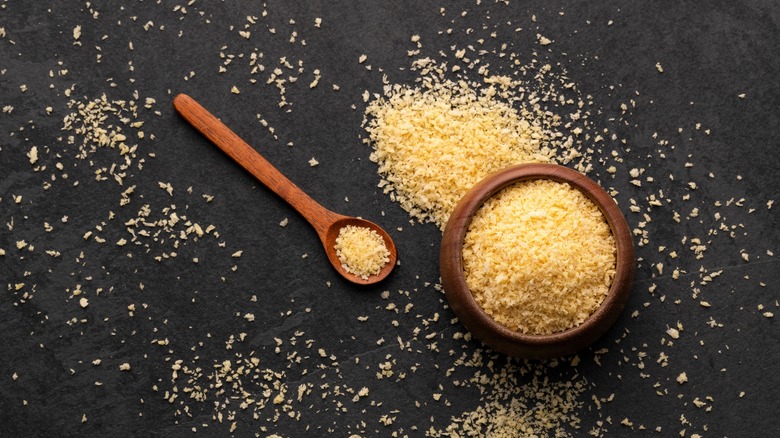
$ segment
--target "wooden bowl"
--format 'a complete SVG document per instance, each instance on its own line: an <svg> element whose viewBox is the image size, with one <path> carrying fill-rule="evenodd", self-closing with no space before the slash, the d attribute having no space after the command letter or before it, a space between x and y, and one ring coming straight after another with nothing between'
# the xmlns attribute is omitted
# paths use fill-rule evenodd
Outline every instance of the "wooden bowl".
<svg viewBox="0 0 780 438"><path fill-rule="evenodd" d="M449 219L443 234L440 251L440 269L442 282L448 302L458 318L474 336L493 349L513 356L530 359L542 359L571 355L588 346L601 336L615 323L628 300L634 277L635 259L632 237L625 218L611 196L595 182L581 173L562 166L551 164L534 163L514 166L490 175L474 186L458 203ZM546 179L567 183L578 189L600 208L616 241L616 272L611 286L601 306L579 326L564 331L546 335L533 335L516 332L498 323L487 314L475 300L465 280L462 251L464 240L473 216L486 200L506 186L517 182L535 179Z"/></svg>

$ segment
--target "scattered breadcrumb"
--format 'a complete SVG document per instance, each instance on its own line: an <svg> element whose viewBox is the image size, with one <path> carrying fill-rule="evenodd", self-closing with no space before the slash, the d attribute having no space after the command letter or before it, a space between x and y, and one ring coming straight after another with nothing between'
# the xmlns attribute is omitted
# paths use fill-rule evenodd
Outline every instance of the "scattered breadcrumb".
<svg viewBox="0 0 780 438"><path fill-rule="evenodd" d="M27 155L29 159L30 164L35 164L38 160L38 151L37 146L32 146Z"/></svg>
<svg viewBox="0 0 780 438"><path fill-rule="evenodd" d="M91 56L97 68L116 52L105 47L124 47L128 55L125 73L103 78L106 95L77 97L86 88L73 73L92 71L71 65L66 52L50 63L31 65L15 62L0 67L10 95L1 110L9 124L2 150L17 154L25 191L13 184L1 196L8 237L0 253L7 265L6 296L13 306L30 305L20 316L92 337L99 323L122 345L133 335L160 352L143 356L153 397L170 402L177 427L196 432L222 425L228 434L246 426L245 434L276 437L287 419L305 434L415 436L607 436L628 429L694 437L711 435L702 413L715 407L714 397L691 394L686 375L668 371L690 356L717 364L722 346L699 330L741 330L723 312L733 308L718 279L745 268L742 298L777 286L756 276L775 248L757 247L745 236L756 237L754 217L770 211L774 201L736 194L717 198L708 183L729 169L704 170L687 145L710 141L717 134L704 123L681 121L679 128L642 126L630 118L634 110L662 109L648 92L616 83L582 96L553 53L565 36L537 23L537 17L502 17L496 4L478 1L466 11L452 5L436 7L446 27L426 29L426 41L441 61L426 58L419 34L410 35L400 56L414 60L407 83L395 85L392 72L366 64L371 53L358 57L361 72L377 82L351 105L356 110L368 102L365 125L383 176L378 185L416 219L444 226L454 201L483 174L520 161L558 162L595 174L629 216L638 250L638 273L647 276L639 298L632 299L632 325L650 323L642 309L657 305L656 314L687 315L698 329L683 333L681 322L667 327L659 342L642 338L643 330L618 330L604 338L597 350L543 363L516 361L480 348L441 308L420 306L419 296L442 288L424 280L419 289L382 291L379 305L360 306L358 322L379 340L356 336L333 348L320 342L332 334L304 333L315 307L300 308L299 285L293 285L290 307L273 320L273 311L254 310L262 291L248 291L253 298L232 311L239 330L273 330L273 335L237 332L224 339L203 324L182 325L180 320L160 319L142 299L156 289L114 266L118 257L137 267L154 260L190 278L199 290L184 290L193 305L212 305L211 298L247 292L229 281L242 251L231 250L214 226L199 218L199 207L217 206L212 195L199 195L141 175L145 164L167 148L154 149L149 117L162 116L165 91L152 98L137 72L149 68L138 60L143 41L126 39L133 25L149 38L190 36L191 28L161 22L126 5L110 15L86 1L83 9L92 19L58 30L72 50ZM265 85L281 114L293 111L293 95L341 90L331 79L334 72L312 67L306 54L308 36L321 34L319 16L281 17L264 3L222 30L207 4L189 2L148 6L171 9L184 24L193 19L211 27L220 52L213 72L251 88ZM677 432L619 414L624 393L602 394L606 389L587 380L579 367L591 361L627 387L642 381L681 422ZM105 209L92 218L57 201L66 190L105 195ZM408 391L403 401L383 398L387 389L409 385L404 379L428 368L437 370L429 386ZM0 27L0 40L24 61L25 28ZM83 377L83 364L99 376L101 360L88 356L78 363L63 361L64 370ZM43 300L35 301L43 289L70 313L64 319ZM29 334L44 354L52 354L52 345L37 327ZM41 101L41 87L19 82L40 73L52 92ZM41 278L66 273L63 296ZM430 411L430 419L408 427L409 410ZM258 124L277 142L283 135L258 113ZM176 73L194 86L209 78L198 71ZM619 97L617 108L598 109L603 93ZM511 53L528 28L532 49ZM622 125L658 132L624 138ZM106 312L108 302L135 300L116 314ZM12 372L9 385L22 384L35 374ZM477 15L483 26L463 29L461 19ZM773 318L773 312L762 304L749 317ZM98 31L99 19L117 25L120 32ZM41 120L62 121L60 134L43 126ZM223 343L229 355L221 358L208 342ZM722 268L725 251L742 265ZM114 392L113 382L98 378L93 385ZM57 235L86 239L73 248ZM382 327L376 311L393 315L387 327ZM66 421L87 423L86 409ZM51 201L51 218L34 213ZM30 397L15 400L24 407L41 401ZM416 156L411 148L429 143L434 145ZM735 185L751 181L748 174L735 176ZM170 372L170 381L160 378L160 363ZM128 372L138 357L118 366ZM148 394L139 394L141 407L148 407ZM227 259L220 263L209 253L212 249ZM319 285L328 293L332 283L324 278ZM95 42L94 49L84 53L81 44ZM133 318L130 332L119 318ZM124 97L108 92L137 89ZM206 277L216 274L216 291ZM553 40L535 32L547 28ZM671 306L693 305L683 313ZM701 102L690 102L693 117ZM44 239L27 232L45 230ZM704 347L688 350L688 340ZM8 397L21 393L9 386ZM139 418L150 413L139 407Z"/></svg>

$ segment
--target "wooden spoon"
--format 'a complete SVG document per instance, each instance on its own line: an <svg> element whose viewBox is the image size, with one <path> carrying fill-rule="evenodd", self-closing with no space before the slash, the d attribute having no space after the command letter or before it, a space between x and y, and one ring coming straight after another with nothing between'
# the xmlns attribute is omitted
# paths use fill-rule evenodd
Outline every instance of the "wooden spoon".
<svg viewBox="0 0 780 438"><path fill-rule="evenodd" d="M337 214L325 208L310 197L280 172L263 157L217 118L188 95L180 94L174 98L173 104L178 113L194 127L252 175L282 198L303 216L313 227L321 240L330 263L346 279L357 284L374 284L386 278L395 266L397 258L397 252L393 241L386 231L374 223L364 219ZM380 272L365 279L346 271L337 255L335 243L341 229L349 225L368 228L377 232L382 238L390 254L389 261Z"/></svg>

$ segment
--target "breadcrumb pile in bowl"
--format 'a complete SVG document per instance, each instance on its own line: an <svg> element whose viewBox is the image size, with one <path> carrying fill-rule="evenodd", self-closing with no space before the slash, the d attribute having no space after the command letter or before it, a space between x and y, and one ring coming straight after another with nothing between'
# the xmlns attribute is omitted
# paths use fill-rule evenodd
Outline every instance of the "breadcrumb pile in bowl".
<svg viewBox="0 0 780 438"><path fill-rule="evenodd" d="M461 322L481 341L496 350L518 357L542 359L572 354L591 344L614 324L625 306L633 280L635 266L633 242L625 219L612 198L596 183L580 173L558 165L536 163L514 166L490 175L473 187L454 209L443 235L440 256L442 282L448 301Z"/></svg>

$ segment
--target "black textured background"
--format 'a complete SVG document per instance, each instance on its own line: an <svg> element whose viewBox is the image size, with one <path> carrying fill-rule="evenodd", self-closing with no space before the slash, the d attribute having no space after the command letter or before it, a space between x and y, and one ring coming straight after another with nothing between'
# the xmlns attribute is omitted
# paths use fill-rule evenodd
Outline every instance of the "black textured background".
<svg viewBox="0 0 780 438"><path fill-rule="evenodd" d="M346 413L328 399L296 404L302 418L271 421L270 407L258 421L241 414L235 436L422 435L429 428L445 428L452 417L480 406L477 389L453 387L446 371L463 351L492 358L477 342L452 338L460 329L433 283L438 282L438 228L416 223L376 187L379 177L362 140L363 92L381 93L383 73L391 83L411 83L410 35L420 35L425 56L486 38L486 48L508 43L517 54L544 59L563 69L588 100L594 126L610 128L603 154L618 148L624 160L613 179L597 165L593 175L617 191L621 207L663 189L675 201L652 212L649 246L638 247L638 278L627 310L615 328L580 356L580 366L561 364L549 370L550 380L583 376L591 386L582 398L580 436L598 424L608 436L772 436L780 434L776 411L779 396L778 261L766 251L780 252L777 212L766 204L779 197L780 8L772 1L666 2L517 2L317 1L307 2L195 1L29 2L0 1L0 106L14 108L0 114L0 219L0 280L0 436L226 436L229 428L212 420L212 405L192 403L192 417L178 415L162 394L171 388L171 363L178 359L205 366L254 350L264 366L284 372L292 395L299 382L371 389L362 406L345 397ZM298 215L220 153L175 114L169 102L179 91L189 93L229 125L316 200L339 213L364 216L383 225L396 240L401 262L389 279L373 288L350 285L331 270L313 231ZM138 141L144 169L132 168L123 188L111 181L95 182L89 163L75 158L61 125L71 99L129 100L155 98L153 109L139 111L147 138ZM125 235L123 223L144 203L158 210L171 204L203 225L216 224L220 236L187 241L175 258L157 262L152 257L167 247L151 243L151 251L112 244ZM305 66L299 83L286 86L291 112L278 108L278 92L264 81L283 55ZM702 260L693 259L682 236L712 240ZM628 168L646 168L656 181L638 188L629 183ZM247 58L254 49L264 53L268 72L251 76ZM706 235L718 210L736 237ZM388 360L407 377L377 381L378 364ZM692 299L700 268L723 272ZM48 170L35 173L25 154L35 144ZM42 190L59 161L70 177ZM132 184L138 185L130 206L118 207L119 193ZM83 310L69 292L79 283L91 303ZM658 244L677 245L682 257L673 261L658 251ZM103 245L81 238L104 221ZM700 218L672 222L672 208L684 216L695 206L701 210ZM249 14L259 17L248 40L239 36ZM686 178L699 184L687 203L680 200ZM671 346L665 331L679 322L685 327ZM389 302L414 305L409 313L385 310ZM247 339L226 351L225 341L243 331ZM278 141L257 121L258 112L275 128ZM323 72L319 86L309 89L314 68ZM338 366L318 356L319 347L337 358ZM289 345L296 332L313 344ZM160 180L174 186L174 197L157 187ZM20 304L19 283L34 297ZM669 275L674 265L686 271L676 282ZM554 41L549 47L537 44L537 32ZM81 25L80 46L73 44L72 29ZM224 74L222 53L236 56ZM639 214L626 214L633 228L644 220ZM412 342L409 350L399 351L396 337ZM385 413L397 417L389 427L378 422ZM303 365L291 365L288 355L296 350ZM744 207L714 204L744 198ZM690 380L682 386L674 381L682 371ZM590 398L610 398L598 410ZM15 248L20 239L34 246L33 250ZM667 268L661 276L653 266L662 260ZM56 259L43 253L50 248L62 252ZM709 396L708 409L692 402ZM124 361L132 364L129 373L117 370ZM298 31L297 44L288 42L292 30ZM657 361L661 354L669 357L667 367ZM648 353L640 370L638 352ZM277 355L275 337L285 342Z"/></svg>

